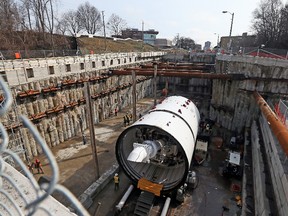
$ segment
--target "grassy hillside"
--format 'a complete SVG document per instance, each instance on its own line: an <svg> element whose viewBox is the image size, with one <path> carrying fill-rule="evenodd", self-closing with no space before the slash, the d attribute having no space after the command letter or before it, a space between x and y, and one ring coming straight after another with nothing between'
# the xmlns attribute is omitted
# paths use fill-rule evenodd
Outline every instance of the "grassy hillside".
<svg viewBox="0 0 288 216"><path fill-rule="evenodd" d="M152 51L157 51L158 49L152 46L147 44L143 44L143 42L141 41L127 40L114 40L110 38L106 38L106 52L134 52L145 51L143 52ZM95 53L101 53L105 52L105 40L104 38L96 37L97 38L79 37L81 38L77 38L77 40L78 46L83 54L86 53L90 53L91 50Z"/></svg>

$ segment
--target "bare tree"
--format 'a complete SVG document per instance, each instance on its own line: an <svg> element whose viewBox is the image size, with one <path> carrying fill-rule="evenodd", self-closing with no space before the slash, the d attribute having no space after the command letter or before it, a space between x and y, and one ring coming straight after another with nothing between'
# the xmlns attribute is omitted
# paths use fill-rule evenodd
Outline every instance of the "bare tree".
<svg viewBox="0 0 288 216"><path fill-rule="evenodd" d="M82 28L79 15L78 12L71 10L63 14L61 21L60 21L63 26L67 26L66 27L68 31L72 36L76 36L76 34L80 32L82 29Z"/></svg>
<svg viewBox="0 0 288 216"><path fill-rule="evenodd" d="M127 28L127 24L126 21L117 15L113 13L110 17L107 23L107 27L110 31L110 34L113 35L121 35L121 31L126 28Z"/></svg>
<svg viewBox="0 0 288 216"><path fill-rule="evenodd" d="M19 26L20 24L20 30L33 30L34 25L33 24L33 18L31 14L31 12L33 13L30 8L30 2L26 0L22 0L19 2L18 9L20 15L18 21Z"/></svg>
<svg viewBox="0 0 288 216"><path fill-rule="evenodd" d="M66 22L62 19L60 19L60 20L56 18L55 31L57 34L64 35L68 32L68 27Z"/></svg>
<svg viewBox="0 0 288 216"><path fill-rule="evenodd" d="M281 30L280 26L281 22L281 11L283 7L282 1L278 0L262 0L259 6L253 13L254 19L252 27L256 33L256 34L258 38L258 43L265 44L266 47L276 47L279 42L281 34Z"/></svg>
<svg viewBox="0 0 288 216"><path fill-rule="evenodd" d="M9 31L16 30L18 17L18 9L16 3L13 1L15 0L1 0L0 5L0 30L3 31Z"/></svg>
<svg viewBox="0 0 288 216"><path fill-rule="evenodd" d="M99 31L101 30L102 25L101 18L101 14L96 7L92 6L89 2L85 2L85 3L80 5L78 8L77 13L77 17L79 17L81 25L82 26L84 30L86 30L88 34L94 34Z"/></svg>
<svg viewBox="0 0 288 216"><path fill-rule="evenodd" d="M22 4L20 8L22 16L21 21L21 25L27 29L28 29L32 30L34 26L32 20L33 20L32 13L33 15L33 10L31 8L31 1L29 0L21 0L21 2Z"/></svg>
<svg viewBox="0 0 288 216"><path fill-rule="evenodd" d="M281 48L286 48L287 50L288 46L288 4L286 4L284 8L281 11L281 25L280 23L281 31L280 44L279 44Z"/></svg>

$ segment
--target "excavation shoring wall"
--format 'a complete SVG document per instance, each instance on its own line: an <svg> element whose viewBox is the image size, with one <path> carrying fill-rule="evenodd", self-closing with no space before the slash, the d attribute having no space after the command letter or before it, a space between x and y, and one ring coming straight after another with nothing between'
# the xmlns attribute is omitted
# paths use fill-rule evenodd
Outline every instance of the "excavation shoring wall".
<svg viewBox="0 0 288 216"><path fill-rule="evenodd" d="M210 118L217 121L221 125L229 130L239 132L243 131L245 127L250 127L253 120L259 116L256 108L256 103L252 93L256 90L262 95L263 95L267 103L274 105L281 98L287 97L288 89L287 80L288 82L288 61L286 60L266 58L261 57L241 56L219 55L216 59L216 73L241 74L245 75L247 79L241 80L213 80L212 95L210 111Z"/></svg>
<svg viewBox="0 0 288 216"><path fill-rule="evenodd" d="M210 110L210 118L214 119L227 129L240 132L245 128L251 128L251 140L253 167L252 165L254 196L254 215L268 215L272 213L276 215L286 215L288 211L288 162L287 157L274 135L266 119L261 115L255 99L252 93L257 90L265 99L272 109L274 104L276 104L279 100L287 97L288 89L287 83L288 75L288 60L283 60L257 57L243 56L234 56L222 55L217 57L216 66L216 73L244 73L247 79L243 80L231 80L227 81L221 80L213 80L212 95Z"/></svg>
<svg viewBox="0 0 288 216"><path fill-rule="evenodd" d="M42 149L37 145L25 127L24 129L18 119L19 115L27 115L37 128L49 147L55 146L77 135L81 135L81 131L88 127L85 104L84 86L84 82L89 82L92 101L94 112L94 122L97 123L115 114L115 108L119 111L123 108L132 104L132 80L131 76L109 76L108 70L111 68L130 66L155 60L159 60L164 53L160 52L150 52L148 53L119 53L115 54L111 53L98 55L90 55L70 57L39 59L5 60L0 63L0 68L1 74L9 85L13 93L15 99L11 110L1 121L9 132L10 137L9 148L19 153L26 160L42 153ZM137 77L137 81L136 90L138 99L152 95L152 90L151 77Z"/></svg>
<svg viewBox="0 0 288 216"><path fill-rule="evenodd" d="M268 215L271 213L275 214L277 209L277 215L286 215L288 211L288 164L287 158L279 144L277 140L272 133L269 125L265 117L261 115L259 119L259 126L254 122L251 129L251 137L253 161L254 191L255 211L255 215Z"/></svg>

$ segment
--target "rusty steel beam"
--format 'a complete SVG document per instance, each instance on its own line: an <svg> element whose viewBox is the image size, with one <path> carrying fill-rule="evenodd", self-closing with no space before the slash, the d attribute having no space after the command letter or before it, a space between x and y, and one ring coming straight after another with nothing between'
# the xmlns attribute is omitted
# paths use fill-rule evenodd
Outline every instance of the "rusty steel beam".
<svg viewBox="0 0 288 216"><path fill-rule="evenodd" d="M189 72L185 71L180 71L182 72L176 71L171 71L167 72L162 70L158 70L160 71L157 71L157 76L170 77L185 77L196 78L213 79L232 80L242 80L246 79L244 75L242 74L223 74L209 73L205 73L197 71L194 72L190 71ZM154 71L146 70L141 70L135 69L136 76L152 76L154 75ZM131 70L112 70L110 71L111 75L131 75Z"/></svg>
<svg viewBox="0 0 288 216"><path fill-rule="evenodd" d="M211 67L207 67L206 65L158 65L157 68L160 69L165 69L182 70L206 70L204 71L210 70ZM150 69L154 68L153 67L153 65L141 65L141 68Z"/></svg>
<svg viewBox="0 0 288 216"><path fill-rule="evenodd" d="M288 155L288 131L284 124L281 121L269 106L266 102L257 91L253 91L255 92L253 94L257 102L257 103L265 117L268 122L273 133L279 142L287 157Z"/></svg>
<svg viewBox="0 0 288 216"><path fill-rule="evenodd" d="M169 72L180 72L195 73L199 73L204 72L203 70L193 69L185 69L169 68L158 68L157 66L157 74L158 72L158 71ZM155 70L152 68L140 68L137 67L133 68L126 68L124 69L130 71L131 74L131 71L139 71L150 72Z"/></svg>

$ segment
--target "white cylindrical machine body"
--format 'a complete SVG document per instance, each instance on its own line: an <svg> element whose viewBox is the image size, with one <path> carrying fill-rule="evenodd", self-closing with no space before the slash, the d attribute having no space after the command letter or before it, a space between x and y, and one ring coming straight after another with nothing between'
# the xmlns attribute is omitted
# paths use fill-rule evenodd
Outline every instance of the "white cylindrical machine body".
<svg viewBox="0 0 288 216"><path fill-rule="evenodd" d="M182 96L171 96L164 100L128 128L123 131L119 137L116 144L116 154L119 164L123 169L127 175L132 180L136 182L141 178L145 178L151 181L159 184L163 184L163 191L169 191L176 188L184 183L190 166L195 146L199 126L200 116L198 109L192 101ZM137 152L133 147L134 142L141 148L141 143L153 144L158 150L156 156L154 153L149 159L141 160L127 160L132 151L134 159Z"/></svg>

